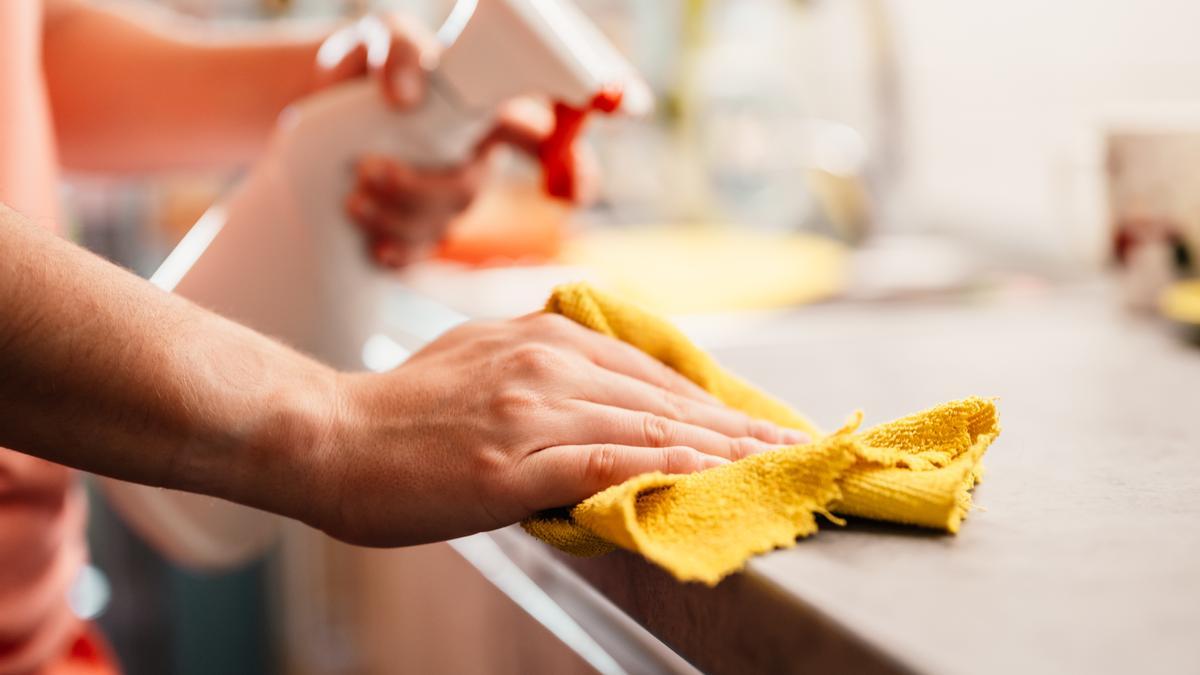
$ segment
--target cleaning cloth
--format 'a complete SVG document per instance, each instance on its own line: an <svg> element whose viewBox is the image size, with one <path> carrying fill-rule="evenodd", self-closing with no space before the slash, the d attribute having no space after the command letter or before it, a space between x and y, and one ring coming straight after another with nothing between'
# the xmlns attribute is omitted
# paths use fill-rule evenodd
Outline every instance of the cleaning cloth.
<svg viewBox="0 0 1200 675"><path fill-rule="evenodd" d="M599 555L619 547L639 553L683 581L699 581L711 586L742 567L751 556L785 546L817 531L817 514L840 525L838 513L956 532L971 506L970 491L982 476L981 457L999 432L996 408L990 399L971 398L942 405L860 432L861 413L856 413L844 427L831 434L822 434L807 418L728 372L667 321L582 283L557 287L546 308L587 327L626 342L670 366L730 406L755 417L808 432L815 439L811 443L757 454L733 463L689 475L643 474L603 491L569 509L543 513L522 523L528 533L566 552L583 556Z"/></svg>

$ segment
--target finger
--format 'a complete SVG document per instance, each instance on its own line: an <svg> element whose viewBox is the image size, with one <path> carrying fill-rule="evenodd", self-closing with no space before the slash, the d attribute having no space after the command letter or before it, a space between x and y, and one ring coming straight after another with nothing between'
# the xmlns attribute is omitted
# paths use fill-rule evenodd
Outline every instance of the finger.
<svg viewBox="0 0 1200 675"><path fill-rule="evenodd" d="M417 59L424 70L433 70L436 66L442 50L442 44L434 33L424 24L403 13L392 12L384 15L384 21L391 33L393 43L402 42L408 45L409 49L417 55Z"/></svg>
<svg viewBox="0 0 1200 675"><path fill-rule="evenodd" d="M353 221L367 234L378 239L393 240L402 245L424 244L439 241L445 235L454 214L443 209L426 208L417 213L410 212L397 205L380 204L372 195L360 191L349 196L345 204L346 210Z"/></svg>
<svg viewBox="0 0 1200 675"><path fill-rule="evenodd" d="M420 230L408 225L417 223L415 209L405 209L403 202L388 204L383 203L377 196L366 190L361 188L347 196L344 206L351 218L360 228L369 233L404 239L419 239L417 235L408 233L409 229Z"/></svg>
<svg viewBox="0 0 1200 675"><path fill-rule="evenodd" d="M560 404L570 418L570 428L562 430L562 436L577 444L595 444L610 443L651 448L686 446L706 454L734 461L766 451L777 449L781 446L744 436L732 437L700 426L678 421L651 412L631 410L588 401L574 400Z"/></svg>
<svg viewBox="0 0 1200 675"><path fill-rule="evenodd" d="M354 221L365 231L412 240L426 238L424 232L428 230L439 231L458 211L420 195L401 196L394 194L384 197L364 185L359 185L345 200L345 209Z"/></svg>
<svg viewBox="0 0 1200 675"><path fill-rule="evenodd" d="M717 432L729 437L751 437L770 444L797 444L810 442L809 436L797 430L784 428L719 404L693 400L648 384L641 380L600 368L593 373L588 400L606 405L637 411L643 411Z"/></svg>
<svg viewBox="0 0 1200 675"><path fill-rule="evenodd" d="M344 205L345 211L358 226L367 231L376 231L382 228L383 213L379 204L371 195L361 190L356 190L347 196Z"/></svg>
<svg viewBox="0 0 1200 675"><path fill-rule="evenodd" d="M373 237L369 243L369 249L372 259L381 266L392 269L399 269L427 258L434 247L428 243L420 244L407 243L381 237Z"/></svg>
<svg viewBox="0 0 1200 675"><path fill-rule="evenodd" d="M552 115L546 106L531 99L523 98L511 101L502 109L494 126L477 147L477 154L485 154L498 144L506 144L512 146L533 157L538 158L543 141L551 132L553 125Z"/></svg>
<svg viewBox="0 0 1200 675"><path fill-rule="evenodd" d="M423 98L425 91L425 74L420 65L420 54L414 46L404 41L393 41L388 51L388 56L379 71L379 79L383 94L388 103L397 108L402 109L414 106Z"/></svg>
<svg viewBox="0 0 1200 675"><path fill-rule="evenodd" d="M317 66L315 89L319 90L346 80L363 76L368 72L368 50L362 38L362 33L359 22L339 28L320 45L316 58Z"/></svg>
<svg viewBox="0 0 1200 675"><path fill-rule="evenodd" d="M394 203L415 203L437 205L455 213L467 208L480 189L486 168L483 161L470 161L452 168L444 169L421 169L378 155L365 155L357 162L356 171L360 184L385 202Z"/></svg>
<svg viewBox="0 0 1200 675"><path fill-rule="evenodd" d="M685 447L648 448L606 443L593 445L572 445L551 447L529 455L522 462L523 483L520 489L524 496L522 503L535 510L540 510L574 504L600 491L638 475L656 471L671 474L686 474L727 464L726 460Z"/></svg>
<svg viewBox="0 0 1200 675"><path fill-rule="evenodd" d="M396 240L405 244L430 244L438 242L445 238L459 211L437 205L411 205L407 207L402 204L381 204L373 202L376 215L368 221L360 223L360 228L371 235Z"/></svg>
<svg viewBox="0 0 1200 675"><path fill-rule="evenodd" d="M584 354L598 366L626 375L690 399L710 403L719 403L717 399L693 382L668 366L629 344L589 329L559 315L540 311L522 318L537 330L540 338L558 341Z"/></svg>
<svg viewBox="0 0 1200 675"><path fill-rule="evenodd" d="M378 72L384 96L395 107L404 108L416 105L424 97L426 85L426 64L430 64L436 58L439 46L435 38L423 27L402 16L392 14L377 23L375 28L367 30L368 58L372 68Z"/></svg>

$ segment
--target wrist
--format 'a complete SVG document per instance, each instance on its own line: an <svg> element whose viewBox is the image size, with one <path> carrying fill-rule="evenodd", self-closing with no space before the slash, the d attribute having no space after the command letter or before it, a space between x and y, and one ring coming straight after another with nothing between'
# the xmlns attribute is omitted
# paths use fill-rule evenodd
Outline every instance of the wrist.
<svg viewBox="0 0 1200 675"><path fill-rule="evenodd" d="M321 365L313 373L307 373L301 386L284 387L270 398L261 433L252 443L248 453L256 474L260 477L251 488L265 503L256 506L293 518L322 529L340 501L343 466L339 456L348 436L345 410L347 403L345 377L332 369Z"/></svg>
<svg viewBox="0 0 1200 675"><path fill-rule="evenodd" d="M349 466L347 449L355 447L358 433L362 426L355 411L353 392L357 375L342 373L329 369L327 376L312 397L292 408L290 414L298 416L294 438L279 438L276 454L287 457L287 475L291 476L292 488L287 495L295 506L286 514L322 531L336 529L342 521L346 489L346 476Z"/></svg>
<svg viewBox="0 0 1200 675"><path fill-rule="evenodd" d="M331 368L295 354L275 355L270 371L258 373L258 380L240 384L232 397L223 397L195 432L174 463L167 487L204 493L316 525L321 514L317 511L326 500L329 459L335 449L342 394L339 375Z"/></svg>

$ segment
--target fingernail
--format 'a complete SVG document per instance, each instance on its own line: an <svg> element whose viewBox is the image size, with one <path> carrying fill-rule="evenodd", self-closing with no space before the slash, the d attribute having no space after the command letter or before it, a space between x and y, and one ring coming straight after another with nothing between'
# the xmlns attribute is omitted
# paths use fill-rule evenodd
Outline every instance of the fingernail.
<svg viewBox="0 0 1200 675"><path fill-rule="evenodd" d="M811 438L807 433L798 430L780 427L782 441L787 444L802 444L810 442Z"/></svg>
<svg viewBox="0 0 1200 675"><path fill-rule="evenodd" d="M750 454L755 455L792 446L788 444L776 444L759 441L751 450Z"/></svg>
<svg viewBox="0 0 1200 675"><path fill-rule="evenodd" d="M727 459L719 456L711 455L705 455L705 469L722 466L732 463Z"/></svg>
<svg viewBox="0 0 1200 675"><path fill-rule="evenodd" d="M759 441L750 451L749 455L755 455L778 450L794 447L797 443L786 442L777 444L763 442Z"/></svg>

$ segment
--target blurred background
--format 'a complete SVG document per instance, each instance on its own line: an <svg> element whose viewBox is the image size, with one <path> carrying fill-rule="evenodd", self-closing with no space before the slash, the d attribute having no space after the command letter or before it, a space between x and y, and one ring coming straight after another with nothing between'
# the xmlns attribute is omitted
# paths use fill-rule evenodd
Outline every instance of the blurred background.
<svg viewBox="0 0 1200 675"><path fill-rule="evenodd" d="M432 260L400 273L419 292L471 316L507 316L536 309L554 283L584 277L614 288L689 324L728 333L754 326L754 318L816 302L977 302L1036 294L1063 283L1110 283L1115 304L1150 318L1165 312L1177 323L1197 323L1195 295L1186 292L1200 238L1200 45L1192 36L1200 5L1183 0L978 3L876 0L577 0L582 8L634 62L655 89L659 106L648 119L594 119L588 131L604 177L597 203L575 212L540 196L535 165L514 156L499 158L503 169ZM131 673L341 673L444 670L520 672L535 662L543 672L587 671L583 664L443 546L367 554L297 533L265 559L233 572L206 575L175 568L138 541L96 498L90 535L99 591L89 604ZM116 181L76 174L65 188L77 241L147 276L205 210L224 195L239 175L148 175ZM450 11L448 0L153 0L218 28L239 22L324 20L387 7L409 13L435 29ZM430 641L429 635L452 635L457 651Z"/></svg>

